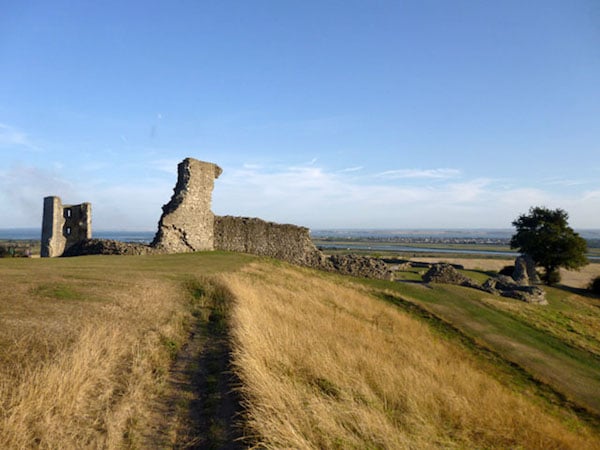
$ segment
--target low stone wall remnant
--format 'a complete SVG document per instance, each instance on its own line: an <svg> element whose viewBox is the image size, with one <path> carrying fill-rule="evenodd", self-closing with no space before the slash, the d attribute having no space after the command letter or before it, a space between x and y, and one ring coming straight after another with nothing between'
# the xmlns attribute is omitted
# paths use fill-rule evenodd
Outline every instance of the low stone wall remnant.
<svg viewBox="0 0 600 450"><path fill-rule="evenodd" d="M159 254L165 252L147 245L136 243L127 243L113 240L103 239L89 239L84 241L79 242L68 248L62 256L104 255L136 255Z"/></svg>
<svg viewBox="0 0 600 450"><path fill-rule="evenodd" d="M314 245L310 238L308 228L287 224L280 224L256 218L225 216L215 216L214 227L214 249L219 250L238 252L270 257L300 265L314 267L320 265L324 256Z"/></svg>

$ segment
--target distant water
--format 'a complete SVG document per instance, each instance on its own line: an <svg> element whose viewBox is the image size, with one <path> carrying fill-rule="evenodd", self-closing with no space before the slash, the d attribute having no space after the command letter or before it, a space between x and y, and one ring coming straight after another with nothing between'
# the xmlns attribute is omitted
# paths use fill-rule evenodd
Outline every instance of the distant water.
<svg viewBox="0 0 600 450"><path fill-rule="evenodd" d="M466 239L470 238L483 239L510 239L515 232L511 227L504 229L319 229L311 230L311 237L316 239L323 238L348 238L352 239L369 238L373 239L408 238L426 238L449 239ZM576 231L585 239L600 239L600 229L582 229Z"/></svg>
<svg viewBox="0 0 600 450"><path fill-rule="evenodd" d="M97 231L93 231L93 238L117 240L117 241L141 243L150 243L153 239L156 231L129 231L117 230L113 231L99 230ZM20 228L18 229L0 229L0 239L31 240L41 240L41 230L33 228Z"/></svg>
<svg viewBox="0 0 600 450"><path fill-rule="evenodd" d="M390 240L394 238L424 238L447 239L509 239L515 232L511 229L315 229L310 232L312 239L332 238L337 239L361 239ZM104 230L93 230L93 238L117 240L124 242L149 243L154 239L155 231ZM8 228L0 230L0 239L35 240L41 240L41 228ZM589 229L587 230L576 230L582 237L588 240L600 240L600 229Z"/></svg>
<svg viewBox="0 0 600 450"><path fill-rule="evenodd" d="M315 239L330 238L379 238L383 239L398 238L451 238L464 239L468 238L489 239L509 239L514 233L514 229L313 229L310 236ZM138 242L147 243L152 241L155 231L93 230L93 238L110 239L128 242ZM7 228L0 230L0 239L16 239L39 240L41 236L41 228ZM600 229L575 230L585 239L600 239Z"/></svg>
<svg viewBox="0 0 600 450"><path fill-rule="evenodd" d="M100 239L108 239L126 242L142 243L149 244L153 239L157 231L99 231L94 233L93 237Z"/></svg>
<svg viewBox="0 0 600 450"><path fill-rule="evenodd" d="M340 249L349 251L356 250L385 251L421 253L437 253L460 254L492 255L495 256L509 256L513 258L519 255L517 252L486 250L452 249L435 248L413 247L398 245L380 245L376 244L366 245L352 245L351 243L347 245L331 244L327 244L319 243L319 247L323 249Z"/></svg>

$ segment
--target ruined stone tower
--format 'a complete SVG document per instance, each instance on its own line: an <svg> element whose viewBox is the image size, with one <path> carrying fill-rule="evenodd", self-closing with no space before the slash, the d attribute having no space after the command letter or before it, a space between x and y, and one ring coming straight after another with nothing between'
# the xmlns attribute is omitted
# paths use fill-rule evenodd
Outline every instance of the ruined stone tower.
<svg viewBox="0 0 600 450"><path fill-rule="evenodd" d="M76 205L63 205L60 198L56 196L44 197L41 248L41 257L53 257L60 256L70 247L74 244L87 239L90 239L92 231L91 224L91 203L84 203Z"/></svg>
<svg viewBox="0 0 600 450"><path fill-rule="evenodd" d="M171 201L163 206L163 211L152 246L171 253L189 252L207 250L214 250L214 215L211 209L211 198L215 180L222 173L222 169L215 164L201 161L191 158L185 158L178 166L178 178Z"/></svg>

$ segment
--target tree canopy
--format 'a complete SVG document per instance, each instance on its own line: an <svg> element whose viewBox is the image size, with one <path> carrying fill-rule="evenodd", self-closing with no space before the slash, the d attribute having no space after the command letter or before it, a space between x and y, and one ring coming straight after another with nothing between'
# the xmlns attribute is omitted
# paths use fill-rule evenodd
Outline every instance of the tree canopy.
<svg viewBox="0 0 600 450"><path fill-rule="evenodd" d="M542 278L548 285L559 280L558 269L562 267L568 269L577 269L587 264L586 252L587 248L586 241L568 225L568 213L561 209L552 210L544 207L531 207L528 214L521 215L512 223L517 232L511 239L511 248L519 249L521 253L529 255L537 265L544 268L545 272Z"/></svg>

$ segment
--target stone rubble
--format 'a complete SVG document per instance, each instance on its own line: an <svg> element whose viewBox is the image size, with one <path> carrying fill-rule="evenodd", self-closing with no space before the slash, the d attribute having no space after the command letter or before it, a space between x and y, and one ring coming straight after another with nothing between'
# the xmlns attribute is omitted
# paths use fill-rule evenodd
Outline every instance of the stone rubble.
<svg viewBox="0 0 600 450"><path fill-rule="evenodd" d="M544 290L536 286L524 285L510 277L502 275L498 275L488 279L481 285L462 274L449 264L443 263L433 264L430 270L422 277L424 282L429 283L440 283L458 285L478 289L492 294L520 300L529 303L544 305L548 304L546 299Z"/></svg>
<svg viewBox="0 0 600 450"><path fill-rule="evenodd" d="M518 284L526 286L527 285L539 284L540 280L535 267L535 263L532 258L528 255L519 255L515 260L515 267L514 271L512 275L513 280Z"/></svg>
<svg viewBox="0 0 600 450"><path fill-rule="evenodd" d="M392 280L393 274L388 265L384 262L377 258L354 255L331 255L328 259L329 263L321 267L317 267L325 270L334 271L342 274L365 278Z"/></svg>
<svg viewBox="0 0 600 450"><path fill-rule="evenodd" d="M65 251L64 256L102 255L143 255L164 253L164 251L143 244L133 243L127 243L113 240L101 239L89 239L75 244Z"/></svg>
<svg viewBox="0 0 600 450"><path fill-rule="evenodd" d="M427 283L440 283L458 285L478 288L480 285L473 280L462 274L453 266L451 264L443 263L432 264L430 269L423 275L423 281Z"/></svg>
<svg viewBox="0 0 600 450"><path fill-rule="evenodd" d="M529 303L544 305L548 304L545 294L545 291L539 287L520 284L508 276L499 275L489 279L481 286L482 290L492 294L499 295L510 298L514 298Z"/></svg>

